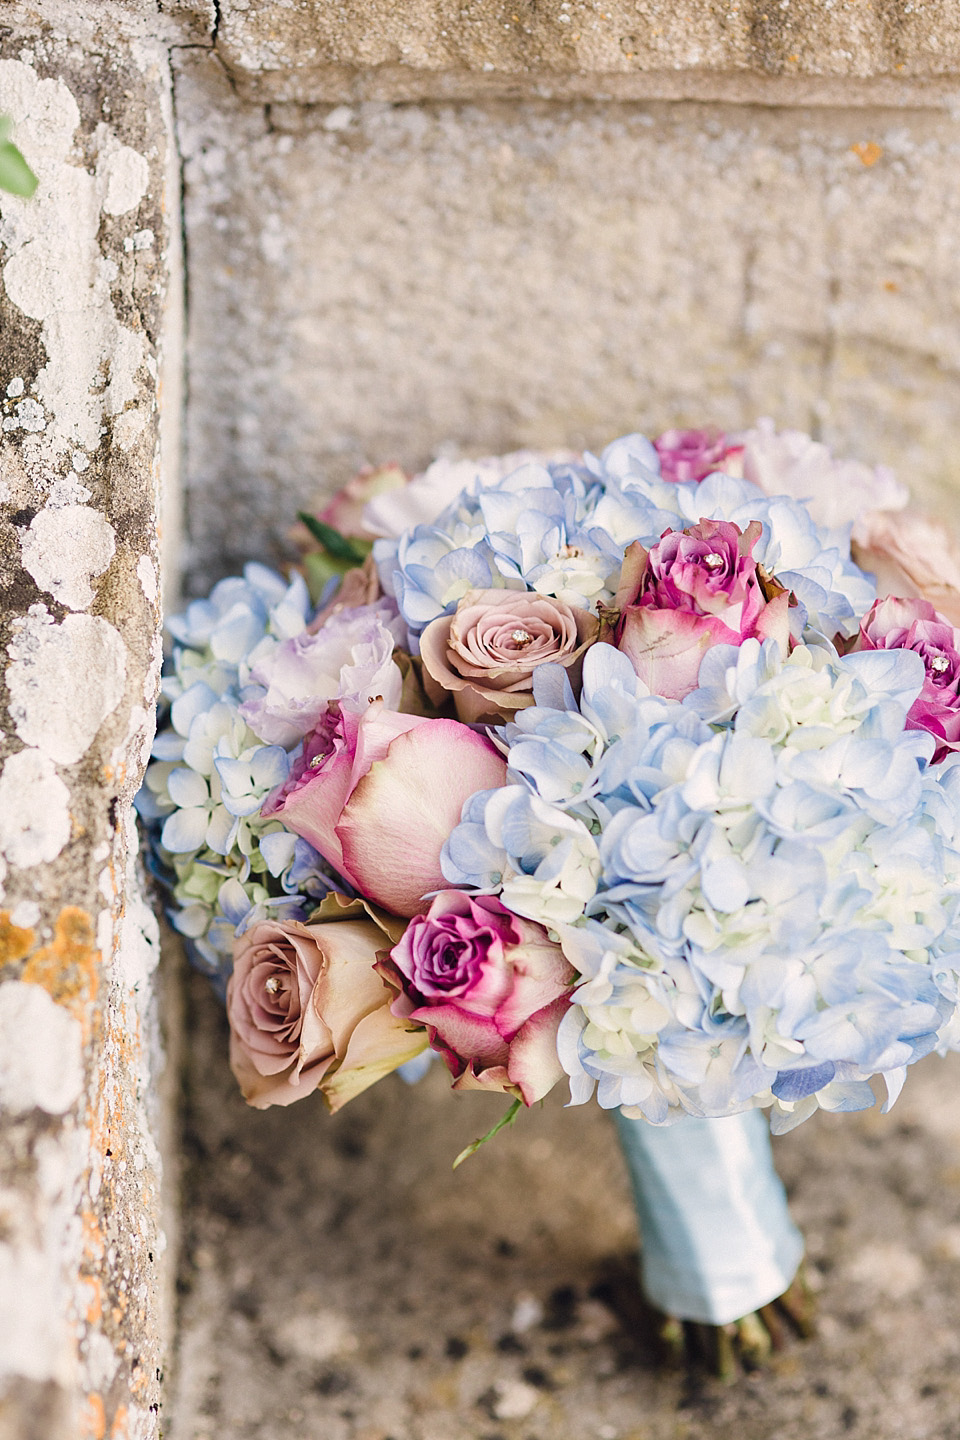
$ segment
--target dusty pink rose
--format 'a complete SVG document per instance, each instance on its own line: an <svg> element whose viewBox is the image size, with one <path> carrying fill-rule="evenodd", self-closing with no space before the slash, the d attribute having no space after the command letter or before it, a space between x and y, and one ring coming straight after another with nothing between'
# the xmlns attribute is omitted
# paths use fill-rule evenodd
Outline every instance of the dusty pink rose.
<svg viewBox="0 0 960 1440"><path fill-rule="evenodd" d="M677 483L700 480L715 471L722 470L732 474L739 474L743 446L737 439L715 428L701 429L667 430L653 442L660 458L662 478Z"/></svg>
<svg viewBox="0 0 960 1440"><path fill-rule="evenodd" d="M556 1051L557 1028L567 1007L575 971L539 924L513 916L494 897L474 897L449 889L436 896L426 914L414 918L384 964L385 973L395 973L405 992L393 1005L396 1013L426 1027L432 1046L440 1051L455 1078L453 1089L479 1089L513 1093L528 1105L543 1097L563 1075Z"/></svg>
<svg viewBox="0 0 960 1440"><path fill-rule="evenodd" d="M247 1102L257 1108L289 1104L318 1089L332 1111L426 1047L426 1034L390 1011L394 994L374 969L377 953L390 943L380 928L367 918L329 920L315 924L260 922L235 942L233 972L227 987L227 1013L230 1026L230 1063Z"/></svg>
<svg viewBox="0 0 960 1440"><path fill-rule="evenodd" d="M896 514L873 511L863 517L854 534L854 558L861 567L876 574L878 591L907 596L918 596L930 601L951 624L960 626L960 555L955 541L944 525L917 512L907 511Z"/></svg>
<svg viewBox="0 0 960 1440"><path fill-rule="evenodd" d="M599 623L590 613L532 592L495 589L466 592L455 613L430 622L419 639L426 684L434 702L440 705L450 692L461 721L493 723L509 718L515 711L533 704L533 673L539 665L549 662L564 666L576 688L585 651L598 635Z"/></svg>
<svg viewBox="0 0 960 1440"><path fill-rule="evenodd" d="M269 796L260 813L280 818L286 827L307 839L359 893L397 915L414 916L426 907L424 895L445 885L440 865L440 850L460 817L462 806L473 792L505 784L506 762L491 742L457 721L395 713L375 703L358 715L333 704L304 743L304 750L286 782Z"/></svg>
<svg viewBox="0 0 960 1440"><path fill-rule="evenodd" d="M706 519L682 532L668 531L648 553L636 542L626 552L617 599L621 611L614 640L652 692L670 699L681 699L696 688L702 656L715 644L739 645L750 637L777 640L785 655L789 641L789 594L760 571L751 553L762 531L759 522L752 522L744 532L731 522Z"/></svg>
<svg viewBox="0 0 960 1440"><path fill-rule="evenodd" d="M960 632L927 601L917 598L903 599L891 597L876 602L861 623L858 649L911 649L920 655L926 668L922 690L907 714L906 728L928 730L939 742L933 762L941 760L952 750L960 748Z"/></svg>

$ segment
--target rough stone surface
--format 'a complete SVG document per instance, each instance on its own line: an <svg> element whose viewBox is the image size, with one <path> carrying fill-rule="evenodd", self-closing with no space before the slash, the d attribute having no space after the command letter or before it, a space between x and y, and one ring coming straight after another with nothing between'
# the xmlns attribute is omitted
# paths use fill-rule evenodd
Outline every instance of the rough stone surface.
<svg viewBox="0 0 960 1440"><path fill-rule="evenodd" d="M160 446L159 389L180 358L161 344L179 291L170 267L178 231L167 49L142 28L153 5L7 7L0 30L0 106L40 184L30 201L0 194L0 722L0 1346L0 1435L6 1440L150 1440L157 1433L168 1302L161 1209L162 1068L156 983L157 927L136 874L137 837L131 805L151 742L160 657L159 482L171 454Z"/></svg>
<svg viewBox="0 0 960 1440"><path fill-rule="evenodd" d="M597 94L630 98L723 86L723 77L776 76L792 80L893 77L897 82L955 76L960 68L960 7L955 0L931 0L905 5L878 0L687 0L681 5L672 0L416 0L398 5L392 0L266 0L222 0L216 36L217 52L244 93L264 99L315 101L369 98L398 99L517 92Z"/></svg>
<svg viewBox="0 0 960 1440"><path fill-rule="evenodd" d="M213 57L185 51L177 82L190 264L190 401L187 466L191 560L198 587L252 555L281 555L284 531L298 503L341 484L360 465L392 460L417 468L438 454L599 445L628 430L705 422L735 427L767 414L820 435L842 452L893 466L923 502L957 515L960 300L956 277L960 216L956 187L960 126L947 115L877 111L760 110L719 106L514 104L260 109L238 101Z"/></svg>
<svg viewBox="0 0 960 1440"><path fill-rule="evenodd" d="M662 1365L635 1290L635 1232L613 1127L595 1106L564 1110L556 1094L455 1172L451 1157L501 1111L489 1097L451 1094L440 1066L416 1089L387 1080L330 1119L316 1097L285 1109L258 1112L245 1108L227 1068L225 1028L204 982L191 991L188 1139L190 1156L181 1338L171 1440L284 1440L301 1435L333 1440L712 1440L733 1435L743 1440L953 1440L960 1401L960 1058L926 1060L912 1073L892 1115L818 1116L775 1145L795 1216L807 1235L811 1282L818 1293L819 1339L788 1344L769 1369L726 1386Z"/></svg>

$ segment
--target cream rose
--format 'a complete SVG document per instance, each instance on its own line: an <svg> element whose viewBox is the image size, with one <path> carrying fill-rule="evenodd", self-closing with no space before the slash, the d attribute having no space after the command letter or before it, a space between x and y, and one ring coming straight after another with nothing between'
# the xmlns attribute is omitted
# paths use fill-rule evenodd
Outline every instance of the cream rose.
<svg viewBox="0 0 960 1440"><path fill-rule="evenodd" d="M533 704L533 674L538 666L548 662L564 666L576 686L584 653L598 636L598 619L561 601L529 592L491 588L466 592L453 615L442 616L430 623L419 637L425 687L434 703L441 704L447 693L451 693L458 718L465 723L494 723L509 718L515 711Z"/></svg>
<svg viewBox="0 0 960 1440"><path fill-rule="evenodd" d="M254 926L235 943L233 972L227 988L227 1013L230 1026L230 1063L246 1101L256 1108L289 1104L319 1088L331 1112L426 1047L426 1032L392 1015L389 1007L395 995L373 969L378 952L388 948L392 940L368 918L333 918L312 924L265 921ZM348 916L363 914L359 905L347 908Z"/></svg>

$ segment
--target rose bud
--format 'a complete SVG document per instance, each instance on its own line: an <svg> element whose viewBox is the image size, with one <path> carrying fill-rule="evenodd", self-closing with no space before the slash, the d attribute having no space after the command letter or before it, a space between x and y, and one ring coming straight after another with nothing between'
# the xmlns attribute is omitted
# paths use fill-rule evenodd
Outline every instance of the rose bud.
<svg viewBox="0 0 960 1440"><path fill-rule="evenodd" d="M775 639L785 656L789 641L789 593L760 571L751 553L762 531L756 520L743 531L731 522L706 519L682 532L667 531L648 553L635 541L625 556L617 602L621 609L614 639L652 693L678 701L697 687L700 665L707 649L718 644L740 645L746 638Z"/></svg>
<svg viewBox="0 0 960 1440"><path fill-rule="evenodd" d="M395 713L375 703L358 715L334 704L304 742L303 756L293 764L288 780L268 797L260 813L280 818L285 827L304 837L358 892L394 914L412 916L426 908L425 895L444 886L439 853L459 819L464 802L475 792L504 785L507 764L491 742L457 721Z"/></svg>
<svg viewBox="0 0 960 1440"><path fill-rule="evenodd" d="M922 689L907 714L906 728L929 731L940 742L933 758L934 764L960 745L960 632L926 600L890 597L876 602L862 621L857 649L912 649L923 658L926 673Z"/></svg>
<svg viewBox="0 0 960 1440"><path fill-rule="evenodd" d="M394 993L373 969L377 953L389 943L383 931L368 918L349 918L310 923L262 921L235 941L234 969L227 986L227 1014L230 1026L230 1064L248 1103L257 1108L289 1104L319 1088L331 1112L425 1048L428 1038L409 1021L390 1013Z"/></svg>
<svg viewBox="0 0 960 1440"><path fill-rule="evenodd" d="M540 925L510 914L497 899L448 889L436 896L425 915L414 918L382 967L386 975L396 977L405 992L394 1003L394 1013L426 1026L432 1046L440 1052L454 1077L453 1089L477 1089L511 1093L528 1105L543 1097L564 1074L557 1057L556 1036L576 972Z"/></svg>
<svg viewBox="0 0 960 1440"><path fill-rule="evenodd" d="M420 650L424 671L424 682L432 700L439 705L450 692L459 718L466 723L497 723L510 718L515 711L533 704L533 673L539 665L550 662L564 667L576 691L585 650L597 637L600 623L590 613L535 593L501 589L467 591L454 613L431 621L420 637Z"/></svg>

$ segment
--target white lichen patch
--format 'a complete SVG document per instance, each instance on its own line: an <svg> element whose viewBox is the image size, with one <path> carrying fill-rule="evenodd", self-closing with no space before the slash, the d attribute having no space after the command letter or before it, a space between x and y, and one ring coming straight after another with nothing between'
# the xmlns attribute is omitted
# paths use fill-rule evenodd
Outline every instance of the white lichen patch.
<svg viewBox="0 0 960 1440"><path fill-rule="evenodd" d="M138 205L146 192L149 181L149 168L145 157L131 147L122 144L119 148L102 153L98 162L96 174L102 196L101 207L105 213L116 216L127 213Z"/></svg>
<svg viewBox="0 0 960 1440"><path fill-rule="evenodd" d="M156 603L159 591L159 583L157 569L149 555L144 554L140 558L137 565L137 575L146 598L152 604Z"/></svg>
<svg viewBox="0 0 960 1440"><path fill-rule="evenodd" d="M42 986L12 980L0 986L0 1103L12 1113L21 1114L37 1108L53 1115L63 1115L77 1102L83 1090L82 1029L79 1021L53 999Z"/></svg>
<svg viewBox="0 0 960 1440"><path fill-rule="evenodd" d="M8 648L12 660L5 671L10 695L10 712L17 735L28 745L35 746L58 764L73 764L83 757L104 720L117 708L123 695L126 673L126 650L119 632L104 618L80 614L68 616L58 625L42 606L33 606L29 615L14 625L15 638Z"/></svg>
<svg viewBox="0 0 960 1440"><path fill-rule="evenodd" d="M137 376L147 357L144 335L118 322L109 290L117 274L116 261L102 257L97 239L101 214L122 215L136 207L146 192L150 173L146 158L131 147L119 144L107 125L98 128L100 155L95 175L78 164L71 144L81 116L69 88L61 80L41 80L30 66L16 60L0 60L0 87L4 110L14 118L18 143L38 177L38 189L30 201L3 195L0 236L6 258L2 278L8 298L29 317L40 322L48 362L37 375L35 396L17 406L7 420L19 430L36 430L43 419L48 453L96 452L100 444L103 419L118 415L139 396Z"/></svg>
<svg viewBox="0 0 960 1440"><path fill-rule="evenodd" d="M64 476L58 477L51 486L46 498L47 507L57 508L69 505L85 505L92 497L92 491L80 482L78 476L72 470Z"/></svg>
<svg viewBox="0 0 960 1440"><path fill-rule="evenodd" d="M95 595L91 581L106 571L115 553L116 541L114 529L104 517L89 507L74 504L47 508L37 513L21 540L22 564L40 588L71 609L82 610L90 605Z"/></svg>
<svg viewBox="0 0 960 1440"><path fill-rule="evenodd" d="M55 859L70 839L69 791L57 774L52 760L36 749L26 749L8 757L0 773L0 851L12 866L23 869Z"/></svg>

